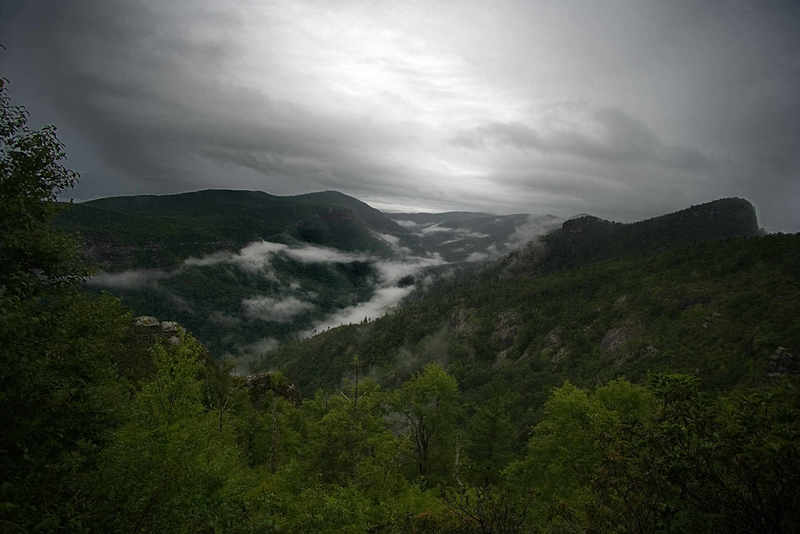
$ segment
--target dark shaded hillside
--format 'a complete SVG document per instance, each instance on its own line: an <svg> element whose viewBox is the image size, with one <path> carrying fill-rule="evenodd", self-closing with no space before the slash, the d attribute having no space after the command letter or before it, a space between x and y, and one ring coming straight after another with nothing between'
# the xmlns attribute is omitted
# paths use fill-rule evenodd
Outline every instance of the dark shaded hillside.
<svg viewBox="0 0 800 534"><path fill-rule="evenodd" d="M282 242L301 241L348 250L362 250L380 254L390 254L387 244L373 235L372 230L402 235L405 231L380 212L353 198L336 192L327 192L291 197L280 197L256 191L205 190L196 192L171 195L150 195L106 198L69 206L59 214L55 222L61 229L80 233L85 240L91 257L107 269L171 267L190 256L196 256L224 249L234 249L259 239Z"/></svg>
<svg viewBox="0 0 800 534"><path fill-rule="evenodd" d="M392 238L381 238L388 233L403 237L407 232L379 211L352 197L332 191L283 198L256 191L207 190L190 193L106 198L63 207L55 221L58 228L79 234L87 256L102 272L88 284L114 293L139 314L157 316L183 323L217 356L253 351L304 330L336 311L371 298L378 274L371 264L342 256L345 260L307 263L282 255L273 257L253 251L249 268L229 259L247 245L263 240L301 248L313 244L341 251L360 251L374 261L393 256ZM258 313L247 307L248 301L273 303ZM187 258L204 258L214 254L226 259L186 262ZM271 308L282 306L289 311L282 315L271 314Z"/></svg>
<svg viewBox="0 0 800 534"><path fill-rule="evenodd" d="M296 202L311 205L324 205L349 210L357 217L372 229L384 233L388 233L393 235L405 233L402 228L386 215L382 212L355 198L336 191L324 191L288 197Z"/></svg>
<svg viewBox="0 0 800 534"><path fill-rule="evenodd" d="M619 376L640 379L657 370L676 370L697 374L713 387L760 383L771 373L799 371L800 333L795 320L800 314L800 236L728 237L758 234L754 211L748 201L725 199L633 224L620 224L587 217L571 221L542 239L545 246L533 246L485 269L440 283L388 316L367 325L339 328L306 341L288 345L269 355L265 365L281 367L305 389L336 386L349 375L351 358L357 354L375 376L389 384L398 383L426 361L443 362L478 399L492 383L515 389L530 408L543 400L547 387L568 379L587 386Z"/></svg>
<svg viewBox="0 0 800 534"><path fill-rule="evenodd" d="M629 224L613 222L586 215L566 221L561 228L544 237L543 242L547 251L545 256L534 250L535 257L521 263L534 263L539 270L548 271L578 265L592 261L611 258L634 253L647 253L677 245L731 237L758 235L759 231L754 207L746 200L738 198L726 198L698 205L673 213Z"/></svg>
<svg viewBox="0 0 800 534"><path fill-rule="evenodd" d="M708 386L721 388L762 383L773 374L800 373L800 235L774 235L703 243L646 256L634 256L606 261L536 277L502 278L486 273L442 283L390 315L366 325L341 327L302 342L287 345L268 355L265 365L281 368L305 390L336 386L351 373L352 358L357 354L367 370L387 384L397 384L426 361L444 362L467 391L479 398L495 384L518 392L526 407L538 406L551 386L568 379L579 384L593 385L621 375L638 381L651 372L670 370L700 375Z"/></svg>

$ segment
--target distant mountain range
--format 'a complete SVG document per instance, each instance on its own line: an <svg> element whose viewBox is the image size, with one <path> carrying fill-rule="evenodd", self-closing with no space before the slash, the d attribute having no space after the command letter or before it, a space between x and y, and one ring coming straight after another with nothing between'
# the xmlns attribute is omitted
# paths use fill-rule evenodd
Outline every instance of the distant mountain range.
<svg viewBox="0 0 800 534"><path fill-rule="evenodd" d="M419 285L429 284L434 277L453 268L469 268L489 259L496 259L560 224L555 216L508 215L462 212L433 214L411 213L383 213L352 197L332 190L295 196L277 196L255 191L207 190L183 194L112 197L64 206L55 223L62 229L79 235L89 258L99 271L89 281L90 286L119 295L136 312L181 322L219 356L260 353L288 339L341 324L377 317Z"/></svg>

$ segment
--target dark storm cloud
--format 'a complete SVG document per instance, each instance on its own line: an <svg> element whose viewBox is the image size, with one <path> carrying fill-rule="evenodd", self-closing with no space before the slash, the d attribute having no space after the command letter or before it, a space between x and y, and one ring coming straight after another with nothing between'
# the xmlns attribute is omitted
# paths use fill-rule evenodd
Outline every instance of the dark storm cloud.
<svg viewBox="0 0 800 534"><path fill-rule="evenodd" d="M273 99L256 88L238 86L223 74L221 64L241 46L230 34L237 32L237 17L212 12L202 14L203 26L217 28L217 35L211 41L190 39L174 14L157 14L139 3L104 2L63 3L39 12L28 13L16 35L42 41L29 51L38 64L47 65L33 83L60 89L48 92L53 104L94 146L111 173L133 176L144 191L165 191L207 187L258 187L287 192L300 178L303 189L336 188L352 189L353 183L368 176L370 191L390 196L409 187L394 185L412 177L399 165L376 165L362 149L376 143L391 143L395 133L354 127L354 121L343 118L320 117L292 103ZM197 20L198 13L191 13L190 20Z"/></svg>
<svg viewBox="0 0 800 534"><path fill-rule="evenodd" d="M543 153L562 153L593 160L609 160L617 162L650 162L668 167L684 169L705 169L712 165L707 157L695 149L666 145L641 121L630 116L622 110L606 108L594 111L591 115L592 125L599 128L599 135L592 136L576 130L559 131L543 134L523 123L492 123L480 126L471 131L459 134L453 139L456 144L471 148L483 148L492 143L505 144L521 149L534 149Z"/></svg>
<svg viewBox="0 0 800 534"><path fill-rule="evenodd" d="M490 10L478 1L417 3L341 1L325 5L301 0L226 4L216 2L98 1L5 3L0 14L0 34L8 50L0 53L3 75L11 79L14 99L28 106L35 121L56 122L82 180L74 195L81 198L113 194L170 192L208 187L250 188L285 194L336 188L384 207L570 213L585 211L623 219L644 217L722 196L745 196L756 202L762 222L770 229L800 230L800 108L796 96L800 83L800 11L793 3L697 2L582 2L568 8L561 2L500 1Z"/></svg>

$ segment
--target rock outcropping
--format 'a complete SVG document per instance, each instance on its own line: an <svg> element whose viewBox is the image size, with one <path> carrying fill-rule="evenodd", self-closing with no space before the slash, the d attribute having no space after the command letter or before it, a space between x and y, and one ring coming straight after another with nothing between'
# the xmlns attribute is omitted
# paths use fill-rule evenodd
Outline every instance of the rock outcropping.
<svg viewBox="0 0 800 534"><path fill-rule="evenodd" d="M134 318L134 325L141 334L151 336L155 342L158 339L164 339L169 343L175 345L180 344L180 333L184 331L182 327L176 321L160 321L157 317L144 315Z"/></svg>

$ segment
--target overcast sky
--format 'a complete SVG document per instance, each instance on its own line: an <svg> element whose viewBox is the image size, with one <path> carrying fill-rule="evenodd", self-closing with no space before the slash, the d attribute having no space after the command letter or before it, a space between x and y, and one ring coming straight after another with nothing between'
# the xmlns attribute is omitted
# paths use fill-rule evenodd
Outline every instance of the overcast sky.
<svg viewBox="0 0 800 534"><path fill-rule="evenodd" d="M757 206L761 223L770 230L800 231L800 2L679 0L663 1L488 1L209 1L0 1L0 74L10 79L13 99L29 108L34 123L56 123L70 155L69 165L82 174L74 199L123 194L175 192L215 187L256 189L283 195L335 188L384 209L551 213L562 216L586 212L626 222L726 196L744 196Z"/></svg>

